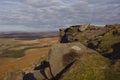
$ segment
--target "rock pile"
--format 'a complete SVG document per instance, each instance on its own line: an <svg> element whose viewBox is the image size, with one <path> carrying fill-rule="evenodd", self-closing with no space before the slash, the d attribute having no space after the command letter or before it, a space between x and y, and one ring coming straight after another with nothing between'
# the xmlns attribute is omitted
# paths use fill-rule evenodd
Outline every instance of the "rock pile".
<svg viewBox="0 0 120 80"><path fill-rule="evenodd" d="M82 39L85 40L95 39L96 37L103 36L107 33L114 28L112 24L112 28L111 25L102 26L102 27L92 25L88 24L83 24L85 25L75 25L71 26L68 28L64 29L60 29L60 41L61 43L76 42L77 41L81 42Z"/></svg>

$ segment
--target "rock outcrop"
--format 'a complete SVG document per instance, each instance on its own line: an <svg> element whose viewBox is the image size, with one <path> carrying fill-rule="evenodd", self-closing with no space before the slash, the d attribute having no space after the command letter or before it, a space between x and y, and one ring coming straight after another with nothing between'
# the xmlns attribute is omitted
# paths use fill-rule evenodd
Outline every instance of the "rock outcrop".
<svg viewBox="0 0 120 80"><path fill-rule="evenodd" d="M74 70L75 67L76 69L76 66L81 65L83 69L88 68L87 66L91 66L91 69L95 70L94 69L95 65L98 64L100 65L96 65L100 67L96 67L97 69L103 71L103 72L102 72L98 74L103 75L104 73L104 71L104 70L102 70L103 66L105 70L108 66L107 63L108 60L100 55L100 54L93 50L88 48L79 42L74 42L72 43L60 44L56 44L51 47L48 57L48 61L49 61L52 73L53 74L53 78L51 79L58 80L64 80L64 78L62 77L66 76L64 75L69 73L67 72ZM80 71L78 75L75 76L77 77L73 79L78 80L83 80L81 79L76 79L80 77L80 75L82 72ZM87 75L89 75L85 72L82 73ZM68 80L71 79L69 80L73 80L72 78L70 79L69 77ZM96 62L96 60L97 58L98 59L97 61L99 62ZM103 78L99 77L97 77L101 79ZM98 76L96 75L95 75L96 77ZM66 77L65 80L67 80ZM102 64L104 65L101 65Z"/></svg>
<svg viewBox="0 0 120 80"><path fill-rule="evenodd" d="M85 55L87 53L97 53L97 52L88 48L79 42L72 42L74 43L69 43L63 44L59 43L52 46L48 55L47 59L42 61L39 65L35 66L35 68L29 72L28 71L26 72L21 71L13 72L8 73L6 78L3 80L10 80L8 79L13 80L41 80L45 79L52 80L58 80L62 78L62 77L70 68L79 58L81 55Z"/></svg>
<svg viewBox="0 0 120 80"><path fill-rule="evenodd" d="M50 62L51 69L54 76L58 75L66 66L74 61L76 57L80 56L80 55L89 52L87 51L91 51L89 49L80 43L78 42L79 43L74 43L60 44L53 45L51 49L48 57L48 61ZM70 59L68 58L71 57Z"/></svg>
<svg viewBox="0 0 120 80"><path fill-rule="evenodd" d="M103 26L101 27L88 24L83 24L85 25L74 25L69 27L65 29L60 29L60 42L63 43L74 42L79 41L80 42L84 40L85 41L92 39L94 39L100 36L104 36L106 34L110 31L116 28L116 26L120 26L118 25L120 24L117 25L117 23L115 27L115 25L109 25Z"/></svg>
<svg viewBox="0 0 120 80"><path fill-rule="evenodd" d="M84 24L86 25L75 25L65 29L60 29L60 43L52 45L52 46L46 59L42 61L37 65L29 72L17 72L9 73L5 79L6 80L116 80L115 76L118 79L120 79L118 76L119 76L120 72L116 70L120 70L119 66L120 62L120 54L119 56L120 50L120 26L119 24L111 25L107 25L104 27L98 27L88 24ZM103 53L108 53L107 55ZM116 68L114 69L112 71L112 68ZM116 73L118 74L113 74Z"/></svg>

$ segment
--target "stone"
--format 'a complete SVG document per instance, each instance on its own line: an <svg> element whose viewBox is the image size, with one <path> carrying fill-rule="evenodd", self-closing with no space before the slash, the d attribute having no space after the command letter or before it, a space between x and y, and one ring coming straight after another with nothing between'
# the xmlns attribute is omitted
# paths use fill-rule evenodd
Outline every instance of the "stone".
<svg viewBox="0 0 120 80"><path fill-rule="evenodd" d="M71 48L75 50L80 51L82 49L78 46L72 46Z"/></svg>
<svg viewBox="0 0 120 80"><path fill-rule="evenodd" d="M64 63L63 59L64 61L64 57L66 54L66 59L69 59L68 56L69 58L70 56L71 57L69 61L67 62L70 62L66 64L72 63L71 62L75 59L72 59L71 59L72 58L71 55L72 57L72 55L76 57L82 54L87 53L87 51L91 51L89 49L79 42L72 42L74 43L69 43L61 44L61 43L53 45L50 50L50 52L48 56L48 61L50 62L51 70L54 76L55 76L61 72L67 65L62 64ZM70 54L68 53L70 53L71 56L68 55Z"/></svg>
<svg viewBox="0 0 120 80"><path fill-rule="evenodd" d="M24 74L26 74L22 71L14 71L12 72L8 72L4 80L23 80Z"/></svg>
<svg viewBox="0 0 120 80"><path fill-rule="evenodd" d="M81 31L81 32L85 30L89 27L90 24L86 24L82 25L80 28L79 26L79 31Z"/></svg>

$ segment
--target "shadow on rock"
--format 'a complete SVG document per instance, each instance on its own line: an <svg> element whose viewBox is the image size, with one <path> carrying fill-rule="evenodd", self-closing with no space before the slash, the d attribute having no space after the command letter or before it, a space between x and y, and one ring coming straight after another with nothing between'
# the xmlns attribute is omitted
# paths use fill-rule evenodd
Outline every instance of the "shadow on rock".
<svg viewBox="0 0 120 80"><path fill-rule="evenodd" d="M113 52L105 54L103 56L108 58L114 62L116 61L114 60L120 59L120 43L118 43L114 44L111 48L113 49Z"/></svg>
<svg viewBox="0 0 120 80"><path fill-rule="evenodd" d="M88 42L87 40L87 47L91 49L95 49L94 50L98 49L102 41L102 40L97 41L97 42L96 46L92 41L93 40L89 40Z"/></svg>
<svg viewBox="0 0 120 80"><path fill-rule="evenodd" d="M52 77L53 77L53 76L50 65L48 61L42 61L40 65L34 68L36 69L33 70L39 70L40 72L44 78L45 79L49 79L46 72L44 71L48 68Z"/></svg>
<svg viewBox="0 0 120 80"><path fill-rule="evenodd" d="M33 73L27 73L29 74L25 74L23 78L23 80L38 80L34 77Z"/></svg>
<svg viewBox="0 0 120 80"><path fill-rule="evenodd" d="M74 63L76 61L74 61L70 63L62 70L54 77L51 79L49 80L60 80L65 72L67 72Z"/></svg>
<svg viewBox="0 0 120 80"><path fill-rule="evenodd" d="M75 61L74 61L70 63L62 70L55 76L53 76L51 69L51 67L48 61L43 61L40 63L42 64L34 68L36 69L33 70L39 70L42 75L44 78L46 80L60 80L63 74L68 71L71 66L72 66ZM24 76L24 80L36 80L33 75L33 74L30 73ZM45 71L47 67L48 68L49 68L50 73L52 77L50 78L52 79L49 79L49 77Z"/></svg>

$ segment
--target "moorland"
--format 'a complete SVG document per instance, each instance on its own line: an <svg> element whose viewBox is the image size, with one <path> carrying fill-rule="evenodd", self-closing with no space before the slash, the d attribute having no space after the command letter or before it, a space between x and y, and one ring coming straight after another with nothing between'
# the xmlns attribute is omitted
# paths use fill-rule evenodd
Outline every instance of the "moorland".
<svg viewBox="0 0 120 80"><path fill-rule="evenodd" d="M27 69L37 61L39 61L43 56L47 55L48 52L51 45L57 42L58 42L58 36L56 32L51 32L49 33L1 33L0 36L0 80L4 77L7 72L18 70L25 70Z"/></svg>

